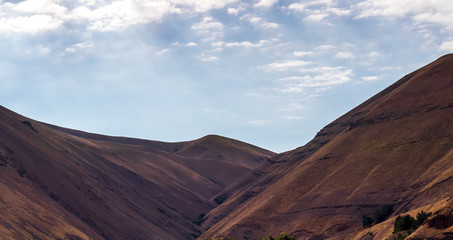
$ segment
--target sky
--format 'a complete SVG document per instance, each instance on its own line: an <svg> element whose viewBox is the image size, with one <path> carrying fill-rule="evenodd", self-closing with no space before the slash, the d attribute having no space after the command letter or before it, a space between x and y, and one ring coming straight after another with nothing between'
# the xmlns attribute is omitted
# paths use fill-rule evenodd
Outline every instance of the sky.
<svg viewBox="0 0 453 240"><path fill-rule="evenodd" d="M450 0L264 0L111 0L0 0L0 104L27 117L65 127L109 135L132 137L171 142L193 140L209 134L216 134L240 140L277 152L287 151L306 144L323 127L407 74L447 53L453 52L453 5Z"/></svg>

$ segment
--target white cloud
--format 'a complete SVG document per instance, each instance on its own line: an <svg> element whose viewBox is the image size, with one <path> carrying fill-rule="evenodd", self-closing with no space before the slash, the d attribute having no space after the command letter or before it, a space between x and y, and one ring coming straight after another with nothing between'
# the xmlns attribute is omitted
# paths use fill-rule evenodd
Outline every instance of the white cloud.
<svg viewBox="0 0 453 240"><path fill-rule="evenodd" d="M166 48L164 49L163 49L156 53L156 56L161 56L170 51L170 49Z"/></svg>
<svg viewBox="0 0 453 240"><path fill-rule="evenodd" d="M77 50L75 48L69 47L65 49L64 52L64 53L71 54L69 53L73 53Z"/></svg>
<svg viewBox="0 0 453 240"><path fill-rule="evenodd" d="M327 13L323 12L315 12L317 13L313 13L304 18L304 21L307 22L317 22L322 20L329 16Z"/></svg>
<svg viewBox="0 0 453 240"><path fill-rule="evenodd" d="M307 14L307 16L303 18L305 22L318 22L323 20L333 15L340 16L345 16L350 15L352 11L349 9L336 8L336 2L330 0L317 0L313 1L306 1L295 3L289 4L288 9L292 11L299 12Z"/></svg>
<svg viewBox="0 0 453 240"><path fill-rule="evenodd" d="M78 43L74 45L75 47L80 48L89 48L94 46L93 44L85 42L80 42L82 43Z"/></svg>
<svg viewBox="0 0 453 240"><path fill-rule="evenodd" d="M191 29L200 31L213 30L211 29L218 30L223 30L223 24L217 21L216 21L211 17L204 17L202 21L192 26Z"/></svg>
<svg viewBox="0 0 453 240"><path fill-rule="evenodd" d="M434 2L430 0L400 0L396 1L388 0L366 0L356 4L354 7L359 13L357 17L360 18L375 16L400 17L402 17L407 14L414 11L419 12L426 11L430 5ZM445 1L446 4L449 0ZM437 2L442 2L441 0Z"/></svg>
<svg viewBox="0 0 453 240"><path fill-rule="evenodd" d="M453 41L444 41L439 47L440 50L445 51L453 52Z"/></svg>
<svg viewBox="0 0 453 240"><path fill-rule="evenodd" d="M0 32L13 32L34 33L56 29L67 22L76 22L79 24L86 24L86 28L93 31L120 31L131 25L153 22L159 22L166 16L171 14L194 13L199 13L208 11L212 9L217 9L222 8L231 3L237 2L239 0L213 0L209 1L199 0L156 0L152 1L144 0L127 0L105 1L83 0L71 2L56 0L26 0L18 3L4 2L0 2Z"/></svg>
<svg viewBox="0 0 453 240"><path fill-rule="evenodd" d="M190 42L185 45L185 46L189 47L193 47L198 45L198 44L194 42Z"/></svg>
<svg viewBox="0 0 453 240"><path fill-rule="evenodd" d="M219 57L207 54L206 53L202 53L202 54L198 56L198 59L204 62L209 62L216 61L220 58Z"/></svg>
<svg viewBox="0 0 453 240"><path fill-rule="evenodd" d="M381 53L376 51L371 51L373 52L368 53L368 56L372 58L374 58L382 56L382 54Z"/></svg>
<svg viewBox="0 0 453 240"><path fill-rule="evenodd" d="M4 32L8 32L27 33L34 34L42 31L53 30L59 28L63 23L62 19L55 18L49 15L32 15L34 16L29 16L10 18L4 18L0 19L0 33Z"/></svg>
<svg viewBox="0 0 453 240"><path fill-rule="evenodd" d="M226 5L240 1L238 0L208 0L210 1L202 0L159 0L169 2L172 4L184 7L197 12L204 12L208 11L212 9L219 9L224 8ZM142 1L146 1L148 0L144 0Z"/></svg>
<svg viewBox="0 0 453 240"><path fill-rule="evenodd" d="M292 3L294 4L290 4L288 7L288 9L295 11L302 12L305 8L306 5L302 3Z"/></svg>
<svg viewBox="0 0 453 240"><path fill-rule="evenodd" d="M227 10L228 14L233 15L238 15L239 11L239 9L237 8L228 8Z"/></svg>
<svg viewBox="0 0 453 240"><path fill-rule="evenodd" d="M336 46L330 45L319 45L313 50L322 52L331 50L336 48Z"/></svg>
<svg viewBox="0 0 453 240"><path fill-rule="evenodd" d="M301 76L295 76L280 78L281 81L286 82L281 90L282 92L287 93L300 93L306 90L306 88L323 88L346 83L350 81L353 74L353 70L349 69L344 69L340 67L334 68L326 68L332 71L321 71L315 70L311 71L315 74L308 74Z"/></svg>
<svg viewBox="0 0 453 240"><path fill-rule="evenodd" d="M181 13L181 10L177 8L169 2L165 1L142 1L120 0L111 2L108 4L92 9L82 6L75 8L72 14L74 19L79 20L87 20L89 23L89 29L97 31L113 31L122 30L131 25L140 24L157 21L160 21L165 15L173 13Z"/></svg>
<svg viewBox="0 0 453 240"><path fill-rule="evenodd" d="M267 22L264 18L251 14L246 14L240 18L240 20L244 20L249 22L253 25L257 27L268 29L269 28L277 28L279 25L276 23L271 22Z"/></svg>
<svg viewBox="0 0 453 240"><path fill-rule="evenodd" d="M298 69L305 66L309 65L313 62L306 61L296 60L291 60L289 61L279 62L267 64L263 66L261 66L258 68L267 71L286 71L291 70Z"/></svg>
<svg viewBox="0 0 453 240"><path fill-rule="evenodd" d="M216 39L221 38L224 36L223 29L224 27L222 23L213 19L212 17L204 17L201 22L192 25L191 29L197 31L199 34L206 35L206 38L203 39L203 41L212 41Z"/></svg>
<svg viewBox="0 0 453 240"><path fill-rule="evenodd" d="M379 77L377 76L365 76L360 78L362 79L362 80L367 82L371 81L375 81L379 80Z"/></svg>
<svg viewBox="0 0 453 240"><path fill-rule="evenodd" d="M291 54L296 57L300 57L309 56L313 54L313 52L311 51L295 51Z"/></svg>
<svg viewBox="0 0 453 240"><path fill-rule="evenodd" d="M388 0L367 0L356 4L352 7L357 13L356 18L383 17L392 18L407 18L411 20L413 25L419 34L430 42L435 40L432 33L429 29L435 27L440 27L452 37L453 23L453 5L451 0L400 0L396 1ZM446 47L442 43L439 47L439 49L445 49Z"/></svg>
<svg viewBox="0 0 453 240"><path fill-rule="evenodd" d="M274 42L278 42L280 40L276 39L272 39L270 40L261 40L255 43L249 42L250 41L234 42L223 42L221 41L213 43L212 45L216 47L225 47L230 48L237 47L250 48L254 48L261 47Z"/></svg>
<svg viewBox="0 0 453 240"><path fill-rule="evenodd" d="M347 51L341 51L343 52L339 52L335 54L335 58L347 59L351 59L355 57L354 56L351 52Z"/></svg>
<svg viewBox="0 0 453 240"><path fill-rule="evenodd" d="M77 50L82 49L90 48L94 46L93 44L85 42L80 42L82 43L78 43L66 48L65 49L63 55L75 53Z"/></svg>
<svg viewBox="0 0 453 240"><path fill-rule="evenodd" d="M270 7L274 5L274 4L278 2L278 0L258 0L260 1L253 6L258 7Z"/></svg>

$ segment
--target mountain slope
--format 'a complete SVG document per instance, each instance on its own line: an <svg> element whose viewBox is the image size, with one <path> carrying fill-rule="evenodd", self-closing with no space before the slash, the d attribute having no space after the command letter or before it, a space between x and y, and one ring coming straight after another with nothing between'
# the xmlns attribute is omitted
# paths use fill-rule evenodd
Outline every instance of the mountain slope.
<svg viewBox="0 0 453 240"><path fill-rule="evenodd" d="M217 136L209 136L192 142L170 143L96 135L49 125L26 118L0 107L0 172L1 176L0 189L8 194L0 195L0 206L8 210L0 215L0 232L7 239L29 238L33 236L45 239L56 238L71 239L192 239L201 233L199 227L192 222L202 213L206 213L217 205L211 200L216 194L232 183L231 179L225 176L238 177L250 171L257 165L275 154L242 142ZM194 145L202 149L209 149L209 155L192 150ZM214 166L223 173L219 174L206 169L216 170L209 166Z"/></svg>
<svg viewBox="0 0 453 240"><path fill-rule="evenodd" d="M211 219L215 218L214 212L232 205L232 210L219 221L207 221L204 226L211 228L199 239L205 239L212 236L231 236L241 238L257 236L275 235L281 232L293 233L300 239L323 239L361 230L361 218L364 213L370 215L383 204L393 205L394 215L434 203L453 194L453 103L453 55L447 55L404 77L396 83L323 128L311 142L305 146L273 157L271 161L276 162L268 168L279 169L277 175L272 171L268 171L263 177L248 184L245 188L257 189L257 193L242 203L238 201L244 194L235 195L211 213Z"/></svg>

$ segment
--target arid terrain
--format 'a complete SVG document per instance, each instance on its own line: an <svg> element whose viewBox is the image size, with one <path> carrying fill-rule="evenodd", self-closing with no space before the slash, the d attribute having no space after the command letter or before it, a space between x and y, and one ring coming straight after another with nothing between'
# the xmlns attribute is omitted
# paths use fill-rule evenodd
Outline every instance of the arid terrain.
<svg viewBox="0 0 453 240"><path fill-rule="evenodd" d="M0 114L0 239L205 239L230 236L239 239L257 238L285 232L299 239L392 239L394 222L398 215L407 214L414 216L422 210L433 214L408 239L453 239L453 54L442 57L430 64L409 74L320 130L313 140L297 149L279 154L239 141L219 136L211 135L192 141L172 143L99 135L63 128L32 120L1 107ZM363 215L370 216L384 206L391 206L391 210L386 218L365 228L362 221Z"/></svg>

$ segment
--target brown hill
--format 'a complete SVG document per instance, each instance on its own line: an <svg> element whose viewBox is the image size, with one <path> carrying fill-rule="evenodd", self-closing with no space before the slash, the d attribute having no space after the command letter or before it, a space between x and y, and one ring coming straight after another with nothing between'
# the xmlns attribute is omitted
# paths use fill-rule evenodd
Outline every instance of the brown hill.
<svg viewBox="0 0 453 240"><path fill-rule="evenodd" d="M218 193L232 184L235 179L251 171L275 153L241 142L217 136L209 136L193 141L177 143L167 143L118 137L111 137L56 127L26 118L0 107L0 192L0 207L3 211L0 215L0 235L2 239L193 239L201 233L200 227L194 221L200 214L208 212L217 205L211 199Z"/></svg>
<svg viewBox="0 0 453 240"><path fill-rule="evenodd" d="M282 232L293 234L299 239L324 239L334 237L341 239L348 239L347 234L362 230L362 215L372 215L384 205L393 205L392 216L435 203L453 195L453 55L447 55L404 77L394 84L322 129L312 141L305 146L273 157L268 165L253 171L261 178L248 180L243 178L242 184L230 186L236 189L229 193L226 201L208 214L203 226L210 229L199 239L221 236L230 236L242 239L259 236L276 235Z"/></svg>

